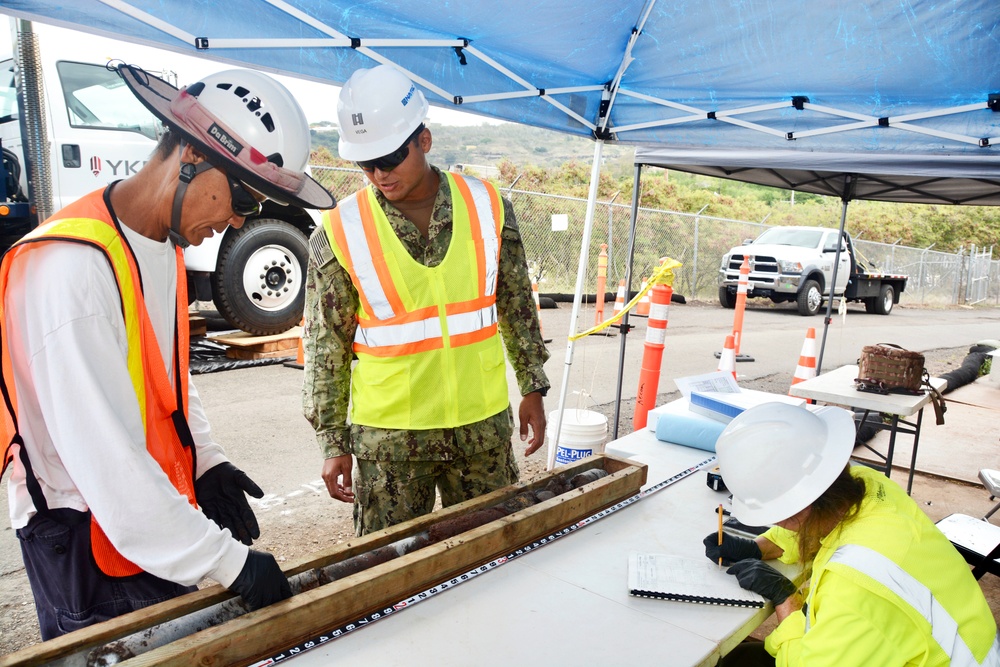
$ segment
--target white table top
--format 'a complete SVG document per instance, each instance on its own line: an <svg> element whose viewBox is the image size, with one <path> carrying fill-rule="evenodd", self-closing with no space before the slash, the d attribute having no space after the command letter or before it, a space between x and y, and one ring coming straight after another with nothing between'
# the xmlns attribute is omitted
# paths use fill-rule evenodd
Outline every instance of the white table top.
<svg viewBox="0 0 1000 667"><path fill-rule="evenodd" d="M682 666L714 665L723 649L726 653L771 614L770 606L761 609L735 608L633 597L627 593L627 559L630 550L704 557L701 539L716 529L717 521L713 509L727 496L707 488L705 471L699 471L567 536L376 623L294 657L295 666L334 664L423 665L510 665L521 664L578 665L668 664ZM657 441L652 432L644 429L609 443L605 451L616 456L634 458L648 465L647 488L711 457L711 453Z"/></svg>
<svg viewBox="0 0 1000 667"><path fill-rule="evenodd" d="M789 393L794 396L850 407L874 411L906 417L918 413L930 400L930 394L925 392L920 395L890 394L885 395L858 391L855 387L854 381L858 376L858 366L845 366L791 386ZM947 386L947 380L940 378L930 378L931 385L940 392Z"/></svg>

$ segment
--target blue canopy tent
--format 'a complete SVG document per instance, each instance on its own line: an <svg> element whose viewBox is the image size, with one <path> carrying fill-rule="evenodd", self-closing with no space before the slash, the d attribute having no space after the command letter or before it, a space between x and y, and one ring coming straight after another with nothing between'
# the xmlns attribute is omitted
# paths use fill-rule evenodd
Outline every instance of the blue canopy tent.
<svg viewBox="0 0 1000 667"><path fill-rule="evenodd" d="M0 0L0 12L242 65L333 83L343 83L355 69L381 62L398 66L423 87L431 103L595 139L592 179L581 249L589 248L602 146L607 141L645 144L680 155L700 150L774 157L765 167L781 167L788 156L841 155L833 172L852 175L878 159L898 162L901 176L913 178L917 156L930 156L932 178L964 177L967 182L986 180L986 196L958 203L995 203L1000 129L1000 17L995 0L912 0L906 3L865 0L803 3L799 0L621 0L615 3L580 3L563 0L508 0L494 3L369 0L73 0ZM571 324L576 330L586 258L582 250ZM568 346L559 407L564 407L573 343ZM953 164L976 165L968 175L950 170ZM725 161L696 158L702 163L728 168Z"/></svg>

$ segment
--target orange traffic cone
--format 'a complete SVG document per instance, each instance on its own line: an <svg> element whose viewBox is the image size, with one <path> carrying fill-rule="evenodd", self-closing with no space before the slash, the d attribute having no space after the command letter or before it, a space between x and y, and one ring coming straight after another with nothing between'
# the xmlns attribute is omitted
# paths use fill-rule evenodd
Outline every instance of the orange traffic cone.
<svg viewBox="0 0 1000 667"><path fill-rule="evenodd" d="M598 265L597 286L595 294L595 326L601 324L604 320L604 304L608 262L607 244L601 244L601 250L598 257Z"/></svg>
<svg viewBox="0 0 1000 667"><path fill-rule="evenodd" d="M733 331L735 346L735 355L739 356L742 341L743 325L745 307L749 284L748 278L750 270L747 256L745 254L740 268L736 304L734 311L734 320Z"/></svg>
<svg viewBox="0 0 1000 667"><path fill-rule="evenodd" d="M734 379L736 379L735 362L735 353L734 336L730 334L726 336L724 348L720 357L720 361L717 371L727 371L733 374Z"/></svg>
<svg viewBox="0 0 1000 667"><path fill-rule="evenodd" d="M650 313L650 293L647 291L636 305L635 312L634 314L638 316L648 317ZM647 277L643 277L640 291L645 290L648 283Z"/></svg>
<svg viewBox="0 0 1000 667"><path fill-rule="evenodd" d="M666 330L668 325L669 307L672 295L672 286L657 284L652 287L652 308L649 314L636 402L633 415L633 428L638 431L646 426L648 419L648 412L655 407L662 362Z"/></svg>
<svg viewBox="0 0 1000 667"><path fill-rule="evenodd" d="M791 382L792 386L800 382L816 377L816 352L815 329L811 327L807 330L806 336L801 350L800 357Z"/></svg>
<svg viewBox="0 0 1000 667"><path fill-rule="evenodd" d="M624 309L625 301L625 289L626 281L621 278L613 310L613 315L617 315Z"/></svg>

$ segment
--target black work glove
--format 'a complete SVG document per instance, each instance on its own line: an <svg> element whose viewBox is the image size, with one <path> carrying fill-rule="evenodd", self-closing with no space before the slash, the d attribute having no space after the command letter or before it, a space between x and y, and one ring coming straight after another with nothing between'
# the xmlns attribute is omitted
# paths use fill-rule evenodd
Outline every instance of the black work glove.
<svg viewBox="0 0 1000 667"><path fill-rule="evenodd" d="M255 498L263 498L264 492L244 472L227 461L211 468L195 481L195 492L197 501L206 516L222 528L228 528L236 539L249 546L260 534L258 522L244 494L248 494Z"/></svg>
<svg viewBox="0 0 1000 667"><path fill-rule="evenodd" d="M270 553L257 551L250 549L248 553L247 559L239 575L229 587L230 590L239 594L250 608L251 611L291 597L292 593L287 579Z"/></svg>
<svg viewBox="0 0 1000 667"><path fill-rule="evenodd" d="M755 592L769 600L776 606L782 603L797 590L795 585L783 575L773 568L760 560L746 559L735 563L726 572L735 575L742 588Z"/></svg>
<svg viewBox="0 0 1000 667"><path fill-rule="evenodd" d="M746 559L762 559L762 552L754 540L723 533L723 541L721 547L718 543L718 533L712 533L704 538L705 554L711 561L718 562L721 556L723 565L729 566L738 561Z"/></svg>

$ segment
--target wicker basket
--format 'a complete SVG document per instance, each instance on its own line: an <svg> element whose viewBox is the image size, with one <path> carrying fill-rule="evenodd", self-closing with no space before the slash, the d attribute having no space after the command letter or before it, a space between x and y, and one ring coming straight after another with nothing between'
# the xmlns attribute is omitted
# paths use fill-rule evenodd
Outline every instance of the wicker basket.
<svg viewBox="0 0 1000 667"><path fill-rule="evenodd" d="M859 363L858 379L877 384L889 391L901 389L912 392L920 391L924 372L925 357L920 353L909 351L892 344L877 344L863 347Z"/></svg>

